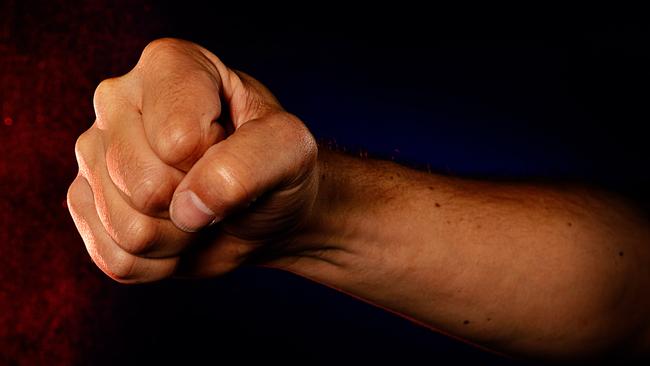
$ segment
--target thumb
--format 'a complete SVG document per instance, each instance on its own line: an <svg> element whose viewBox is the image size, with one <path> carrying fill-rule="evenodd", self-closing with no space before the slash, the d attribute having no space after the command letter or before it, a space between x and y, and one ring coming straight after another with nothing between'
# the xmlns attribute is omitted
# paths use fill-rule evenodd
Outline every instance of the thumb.
<svg viewBox="0 0 650 366"><path fill-rule="evenodd" d="M228 138L210 147L190 170L176 189L170 208L170 216L175 225L182 230L191 232L196 231L214 222L218 222L232 213L247 206L258 197L271 190L287 189L300 182L315 164L317 149L312 135L298 118L285 112L278 111L264 117L245 122Z"/></svg>

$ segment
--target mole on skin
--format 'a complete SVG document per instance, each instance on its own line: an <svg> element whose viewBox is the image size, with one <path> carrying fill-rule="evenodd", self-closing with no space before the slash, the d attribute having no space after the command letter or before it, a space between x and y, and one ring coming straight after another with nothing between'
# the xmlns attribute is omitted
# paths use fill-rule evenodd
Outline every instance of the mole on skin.
<svg viewBox="0 0 650 366"><path fill-rule="evenodd" d="M435 205L436 207L440 207L440 204L436 202Z"/></svg>
<svg viewBox="0 0 650 366"><path fill-rule="evenodd" d="M464 320L463 324L466 325L470 323L469 320Z"/></svg>
<svg viewBox="0 0 650 366"><path fill-rule="evenodd" d="M619 253L619 257L620 255L622 257L624 254L623 250L622 252L621 250Z"/></svg>

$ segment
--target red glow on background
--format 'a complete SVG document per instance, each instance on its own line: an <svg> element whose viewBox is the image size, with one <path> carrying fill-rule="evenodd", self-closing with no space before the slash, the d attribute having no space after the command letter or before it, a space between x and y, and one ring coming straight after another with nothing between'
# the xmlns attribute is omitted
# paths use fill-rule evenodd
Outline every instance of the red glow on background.
<svg viewBox="0 0 650 366"><path fill-rule="evenodd" d="M71 5L62 0L46 1L27 1L9 0L0 2L0 114L2 121L0 131L0 364L49 365L71 365L83 359L81 355L96 346L88 328L96 319L109 316L111 301L110 283L92 264L70 218L65 202L67 188L77 172L73 145L78 135L88 127L93 118L92 97L95 86L102 79L126 72L136 61L140 51L154 35L154 29L161 22L148 15L149 2L100 0Z"/></svg>

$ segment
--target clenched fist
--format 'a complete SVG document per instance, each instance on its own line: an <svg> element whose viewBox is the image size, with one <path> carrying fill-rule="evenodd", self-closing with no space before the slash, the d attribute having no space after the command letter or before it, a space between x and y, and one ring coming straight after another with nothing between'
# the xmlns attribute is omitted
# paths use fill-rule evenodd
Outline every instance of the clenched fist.
<svg viewBox="0 0 650 366"><path fill-rule="evenodd" d="M248 75L228 68L214 55L198 45L182 40L163 39L152 42L145 48L135 68L123 76L103 81L97 88L94 97L96 119L92 127L80 136L76 145L79 174L69 188L68 203L71 214L93 260L104 272L117 281L128 283L153 281L173 275L205 276L222 274L234 268L248 258L251 253L271 243L287 241L309 215L318 191L317 147L311 134L299 119L285 111L266 88Z"/></svg>

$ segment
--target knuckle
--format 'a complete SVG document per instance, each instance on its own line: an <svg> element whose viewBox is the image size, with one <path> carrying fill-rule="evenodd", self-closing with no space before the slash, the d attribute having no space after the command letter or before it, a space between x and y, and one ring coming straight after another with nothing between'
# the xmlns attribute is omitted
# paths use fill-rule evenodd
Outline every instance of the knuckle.
<svg viewBox="0 0 650 366"><path fill-rule="evenodd" d="M145 177L140 182L137 186L132 189L131 196L132 202L136 208L142 212L147 213L155 212L166 209L169 205L172 193L169 182L158 173L153 173L145 173Z"/></svg>
<svg viewBox="0 0 650 366"><path fill-rule="evenodd" d="M107 248L101 249L101 245L97 244L98 239L95 233L90 233L88 238L84 238L84 243L92 261L107 275L116 281L126 283L133 279L133 273L135 266L135 262L137 258L122 250L108 249Z"/></svg>
<svg viewBox="0 0 650 366"><path fill-rule="evenodd" d="M154 70L163 67L165 72L165 77L171 77L171 81L181 82L184 84L199 83L214 82L217 73L214 64L209 61L205 55L206 50L194 43L180 39L170 38L160 38L149 43L143 50L135 69L154 67ZM175 73L176 67L169 66L187 66L190 59L193 65L199 67L182 67ZM212 55L215 60L216 56Z"/></svg>
<svg viewBox="0 0 650 366"><path fill-rule="evenodd" d="M131 168L135 165L132 158L135 154L134 147L129 144L125 144L120 141L112 138L107 144L105 151L105 158L107 171L113 183L122 191L126 193L130 192L129 187L129 177L135 169Z"/></svg>
<svg viewBox="0 0 650 366"><path fill-rule="evenodd" d="M75 143L75 154L78 158L81 156L83 156L86 150L86 147L88 143L87 140L88 140L87 131L83 133L77 138L77 139Z"/></svg>
<svg viewBox="0 0 650 366"><path fill-rule="evenodd" d="M145 60L151 58L156 58L167 55L177 52L179 47L185 42L178 39L165 37L167 38L160 38L152 41L146 45L142 53L140 61Z"/></svg>
<svg viewBox="0 0 650 366"><path fill-rule="evenodd" d="M142 216L138 216L131 219L129 224L122 236L122 240L121 244L124 250L131 254L136 255L144 253L150 250L154 246L158 239L158 231L154 223Z"/></svg>
<svg viewBox="0 0 650 366"><path fill-rule="evenodd" d="M100 264L95 260L96 264L106 272L110 277L119 282L124 283L128 283L134 281L134 269L137 261L137 257L125 252L116 253L110 262L103 260Z"/></svg>
<svg viewBox="0 0 650 366"><path fill-rule="evenodd" d="M157 140L158 149L161 160L168 164L173 165L198 157L201 152L202 154L203 139L199 128L188 128L192 123L177 123L187 118L179 115L170 115L167 120L175 120L175 122L171 121L167 123L168 127L162 131L160 136Z"/></svg>
<svg viewBox="0 0 650 366"><path fill-rule="evenodd" d="M302 121L296 116L290 113L282 112L281 118L278 118L278 123L282 124L281 128L278 128L281 132L284 141L291 141L291 146L294 146L301 161L315 161L317 153L317 143L313 135Z"/></svg>
<svg viewBox="0 0 650 366"><path fill-rule="evenodd" d="M69 186L66 194L67 206L72 216L72 217L76 224L80 224L78 222L80 218L79 202L82 197L79 191L80 181L81 178L78 175L73 182Z"/></svg>
<svg viewBox="0 0 650 366"><path fill-rule="evenodd" d="M105 121L109 116L112 108L114 108L121 92L121 78L110 78L104 80L99 83L94 92L93 99L93 104L97 121Z"/></svg>
<svg viewBox="0 0 650 366"><path fill-rule="evenodd" d="M99 100L110 97L115 94L118 90L118 78L109 78L101 81L96 88L94 93L93 100Z"/></svg>
<svg viewBox="0 0 650 366"><path fill-rule="evenodd" d="M66 194L66 204L68 209L72 212L77 211L76 206L76 200L75 185L76 179L75 177L75 181L72 182L68 188Z"/></svg>
<svg viewBox="0 0 650 366"><path fill-rule="evenodd" d="M75 143L75 154L79 167L82 172L86 172L86 171L94 166L94 161L93 157L96 155L92 151L94 144L94 138L92 129L89 129L80 135L77 139Z"/></svg>
<svg viewBox="0 0 650 366"><path fill-rule="evenodd" d="M146 213L155 213L165 210L170 200L175 183L174 175L167 171L161 162L139 159L135 146L121 143L109 143L106 149L106 167L113 184L129 197L131 203L136 210Z"/></svg>
<svg viewBox="0 0 650 366"><path fill-rule="evenodd" d="M281 112L276 115L276 117L271 119L275 125L276 130L280 132L284 138L290 138L292 141L301 138L304 133L306 129L303 124L299 118L289 113L285 112Z"/></svg>

